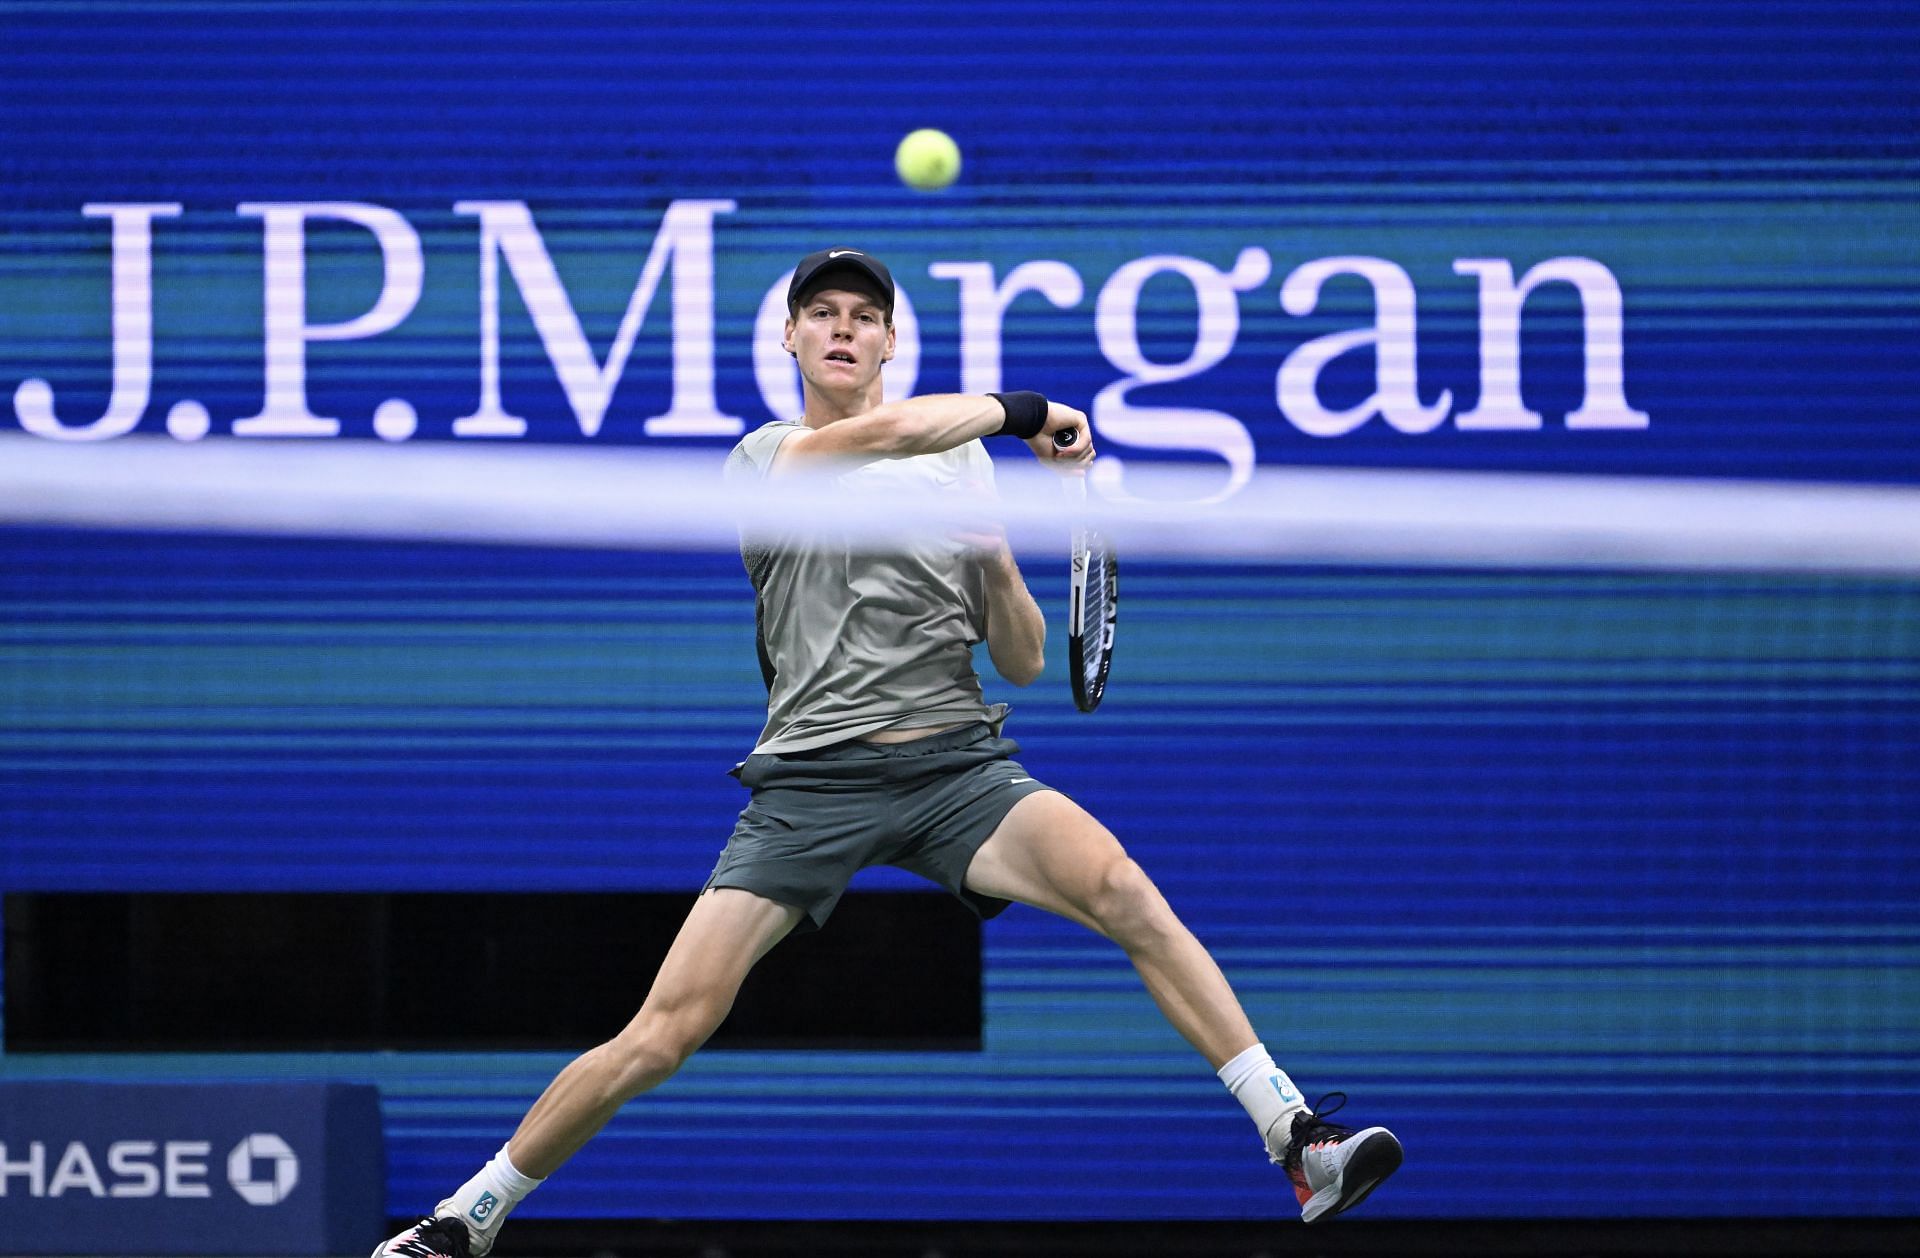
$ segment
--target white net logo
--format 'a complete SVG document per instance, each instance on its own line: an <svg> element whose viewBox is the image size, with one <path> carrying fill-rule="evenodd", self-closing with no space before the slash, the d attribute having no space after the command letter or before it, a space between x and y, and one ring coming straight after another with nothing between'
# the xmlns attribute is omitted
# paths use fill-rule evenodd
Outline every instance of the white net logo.
<svg viewBox="0 0 1920 1258"><path fill-rule="evenodd" d="M256 1133L243 1139L232 1149L227 1162L228 1178L235 1191L246 1201L257 1206L272 1206L284 1200L293 1190L299 1180L299 1159L284 1140L276 1134ZM270 1172L263 1178L256 1178L255 1172L263 1163L270 1164Z"/></svg>

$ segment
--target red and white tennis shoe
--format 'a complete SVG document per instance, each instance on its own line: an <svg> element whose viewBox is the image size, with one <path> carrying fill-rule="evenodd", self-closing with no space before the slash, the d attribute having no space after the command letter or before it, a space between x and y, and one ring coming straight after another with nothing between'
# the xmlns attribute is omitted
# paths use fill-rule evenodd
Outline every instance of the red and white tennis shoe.
<svg viewBox="0 0 1920 1258"><path fill-rule="evenodd" d="M1301 1206L1303 1223L1334 1216L1356 1206L1403 1163L1403 1148L1388 1129L1379 1126L1357 1130L1327 1121L1326 1115L1341 1109L1347 1099L1343 1093L1330 1093L1315 1103L1314 1111L1303 1112L1294 1118L1285 1155L1272 1158L1286 1170ZM1335 1103L1320 1110L1331 1099Z"/></svg>

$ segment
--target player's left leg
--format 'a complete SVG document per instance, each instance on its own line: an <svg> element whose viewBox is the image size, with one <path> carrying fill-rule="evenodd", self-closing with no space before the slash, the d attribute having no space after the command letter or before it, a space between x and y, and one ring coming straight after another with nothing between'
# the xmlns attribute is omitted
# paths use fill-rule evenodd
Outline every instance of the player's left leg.
<svg viewBox="0 0 1920 1258"><path fill-rule="evenodd" d="M1043 790L1018 801L972 858L964 880L968 891L1027 904L1064 916L1114 940L1128 955L1156 1003L1175 1028L1210 1062L1259 1127L1272 1158L1286 1168L1308 1222L1352 1208L1401 1163L1400 1145L1383 1127L1354 1131L1315 1115L1258 1042L1244 1011L1216 962L1178 918L1148 876L1104 826L1065 795Z"/></svg>
<svg viewBox="0 0 1920 1258"><path fill-rule="evenodd" d="M1062 793L1043 790L1017 802L974 856L966 875L966 888L981 894L1028 904L1073 920L1117 942L1137 967L1146 987L1169 1021L1217 1070L1256 1041L1255 1033L1222 972L1202 945L1180 921L1141 867L1129 858L1116 838L1098 821Z"/></svg>

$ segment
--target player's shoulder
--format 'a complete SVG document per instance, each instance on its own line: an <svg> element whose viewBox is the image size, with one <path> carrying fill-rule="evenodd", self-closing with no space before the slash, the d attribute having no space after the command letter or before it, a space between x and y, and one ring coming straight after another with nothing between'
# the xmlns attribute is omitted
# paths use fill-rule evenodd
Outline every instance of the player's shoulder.
<svg viewBox="0 0 1920 1258"><path fill-rule="evenodd" d="M805 429L806 425L800 421L776 419L744 434L730 452L727 461L727 470L732 473L752 468L762 474L766 473L780 444L794 433Z"/></svg>
<svg viewBox="0 0 1920 1258"><path fill-rule="evenodd" d="M735 445L734 451L749 450L758 446L776 445L794 432L806 428L805 424L799 420L775 419L745 433Z"/></svg>

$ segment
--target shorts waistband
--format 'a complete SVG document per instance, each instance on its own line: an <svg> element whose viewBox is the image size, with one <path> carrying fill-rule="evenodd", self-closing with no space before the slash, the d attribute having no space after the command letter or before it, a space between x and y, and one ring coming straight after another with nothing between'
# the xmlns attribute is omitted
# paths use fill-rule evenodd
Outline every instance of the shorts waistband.
<svg viewBox="0 0 1920 1258"><path fill-rule="evenodd" d="M984 722L973 722L943 732L904 742L878 743L857 739L795 754L789 758L855 759L859 758L902 759L953 750L992 736L992 727Z"/></svg>

